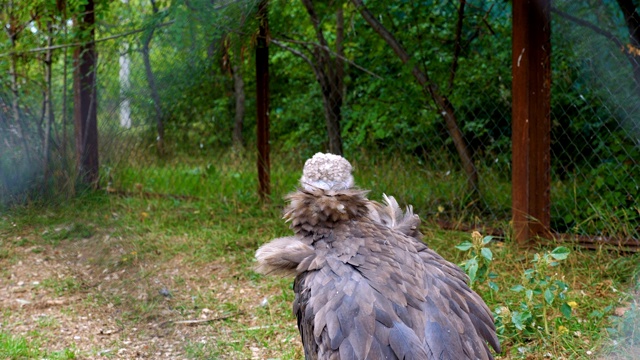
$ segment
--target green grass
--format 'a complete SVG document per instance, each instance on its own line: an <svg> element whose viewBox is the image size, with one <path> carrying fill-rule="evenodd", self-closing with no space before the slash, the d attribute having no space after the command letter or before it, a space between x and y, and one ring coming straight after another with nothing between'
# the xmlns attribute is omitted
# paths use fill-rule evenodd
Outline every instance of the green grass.
<svg viewBox="0 0 640 360"><path fill-rule="evenodd" d="M77 279L72 277L65 277L61 278L57 277L44 279L38 286L52 290L57 297L64 294L72 294L77 292L81 290L83 286L81 282Z"/></svg>
<svg viewBox="0 0 640 360"><path fill-rule="evenodd" d="M286 161L273 161L271 202L263 203L256 199L257 184L253 157L246 154L224 154L210 158L185 158L142 166L134 163L111 168L112 184L120 193L87 193L54 206L32 205L14 208L0 217L0 262L18 261L21 248L30 248L33 255L44 255L49 246L58 251L78 251L90 247L87 263L89 267L124 275L103 285L100 291L73 277L52 278L42 282L41 287L61 296L82 293L84 305L97 309L117 308L120 323L129 328L167 319L197 319L205 316L225 318L200 327L203 332L216 335L205 342L194 336L183 341L180 350L189 358L198 359L267 357L298 360L302 355L291 307L293 296L290 279L264 277L253 272L253 255L257 247L272 238L288 234L290 230L281 218L284 195L295 188L304 160L291 154ZM539 358L545 355L574 359L587 358L589 353L608 354L615 350L612 343L638 344L638 309L633 307L624 317L613 317L616 308L635 303L640 257L604 248L593 251L572 247L569 258L553 269L553 275L567 284L566 300L577 303L570 318L563 317L557 307L551 307L547 313L549 334L535 328L529 333L513 329L501 336L504 359ZM357 184L372 191L369 197L379 200L383 192L396 196L402 203L412 203L425 221L425 240L444 257L460 264L466 256L453 247L471 237L466 233L441 230L430 224L437 216L462 222L475 222L479 211L488 211L469 203L464 194L464 182L455 171L449 175L427 167L419 172L408 171L407 159L373 158L361 155L353 160ZM539 247L528 251L517 248L508 236L489 246L494 254L491 266L500 290L494 292L483 282L476 287L493 312L505 306L514 309L522 302L522 293L509 290L523 281L523 272L532 266L533 254L551 250ZM1 333L0 358L21 358L62 356L35 342ZM508 208L510 189L507 181L496 176L486 180L485 187L495 190L494 203L498 213ZM53 324L44 319L39 322L38 332L46 332ZM172 291L172 298L161 295L158 290L164 287ZM175 273L162 272L163 267L175 268ZM267 299L266 305L258 306L263 297ZM16 349L16 356L8 352L10 347ZM167 332L178 326L169 324Z"/></svg>
<svg viewBox="0 0 640 360"><path fill-rule="evenodd" d="M54 360L65 360L76 359L76 355L73 349L66 348L60 351L46 351L41 348L42 344L37 341L28 341L25 337L12 335L4 332L0 332L0 358L14 360L43 358Z"/></svg>

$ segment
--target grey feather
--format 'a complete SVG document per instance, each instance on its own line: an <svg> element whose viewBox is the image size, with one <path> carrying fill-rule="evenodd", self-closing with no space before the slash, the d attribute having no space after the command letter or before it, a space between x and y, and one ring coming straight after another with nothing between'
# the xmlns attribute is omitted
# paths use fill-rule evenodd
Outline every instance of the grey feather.
<svg viewBox="0 0 640 360"><path fill-rule="evenodd" d="M264 274L296 275L296 268L305 258L310 257L315 253L314 248L295 237L284 237L275 239L259 248L256 252L256 257L258 264L255 271Z"/></svg>
<svg viewBox="0 0 640 360"><path fill-rule="evenodd" d="M500 351L491 312L479 296L469 288L467 276L460 268L444 259L421 241L420 219L409 205L403 212L394 197L384 195L384 205L367 199L366 191L353 188L350 174L323 168L305 170L306 179L321 179L303 182L304 187L286 197L289 202L284 217L291 225L295 236L276 239L260 248L256 254L259 272L293 274L295 298L293 306L307 359L493 359L487 343L496 351ZM326 158L307 164L331 164ZM341 166L350 171L350 164L341 161Z"/></svg>

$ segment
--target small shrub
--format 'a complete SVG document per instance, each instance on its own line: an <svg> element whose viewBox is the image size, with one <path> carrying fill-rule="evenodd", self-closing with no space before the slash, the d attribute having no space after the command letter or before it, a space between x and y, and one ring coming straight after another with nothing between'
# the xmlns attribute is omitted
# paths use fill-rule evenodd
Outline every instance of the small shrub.
<svg viewBox="0 0 640 360"><path fill-rule="evenodd" d="M521 301L515 304L506 304L498 307L495 311L495 315L498 333L507 337L529 338L534 337L545 337L552 334L550 323L559 319L559 313L567 319L571 318L572 308L576 307L577 303L567 300L568 285L558 277L557 273L550 270L558 265L560 261L566 260L570 252L566 247L559 247L541 254L537 253L533 255L532 267L525 270L521 276L521 283L511 287L510 291L524 295ZM568 331L561 321L556 321L556 334L561 334Z"/></svg>
<svg viewBox="0 0 640 360"><path fill-rule="evenodd" d="M490 271L490 266L493 259L493 252L486 246L492 241L493 237L489 236L483 237L479 232L475 231L471 234L472 242L466 241L456 246L457 249L467 252L468 259L462 262L461 266L469 276L470 282L470 286L473 290L475 282L482 283L486 282L492 291L499 291L498 285L491 280L497 278L497 274Z"/></svg>

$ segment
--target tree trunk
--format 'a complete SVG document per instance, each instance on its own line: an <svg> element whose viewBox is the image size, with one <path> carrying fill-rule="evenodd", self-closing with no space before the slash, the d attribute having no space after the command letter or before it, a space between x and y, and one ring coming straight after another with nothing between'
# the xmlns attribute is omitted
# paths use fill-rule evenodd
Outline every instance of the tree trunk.
<svg viewBox="0 0 640 360"><path fill-rule="evenodd" d="M82 44L74 51L74 116L76 157L79 176L82 182L95 188L98 186L99 174L98 148L96 74L97 56L94 39L95 33L95 7L94 0L88 0L84 10L84 15L78 19L79 32L89 34L82 38Z"/></svg>
<svg viewBox="0 0 640 360"><path fill-rule="evenodd" d="M273 43L282 48L305 60L313 70L315 77L320 86L323 99L323 111L327 130L328 146L327 152L342 155L343 151L341 133L341 109L343 104L345 91L344 80L344 70L343 31L344 25L343 12L341 6L336 13L336 38L335 42L336 50L335 59L333 59L330 49L321 29L319 20L311 0L302 0L305 7L310 17L319 42L312 51L313 60L300 51L287 46L280 42L274 40Z"/></svg>
<svg viewBox="0 0 640 360"><path fill-rule="evenodd" d="M439 112L444 117L446 126L455 146L462 163L463 168L467 177L467 181L469 189L478 196L479 195L478 174L461 131L458 125L453 106L446 97L442 96L438 90L438 88L430 79L427 72L422 72L419 67L414 65L410 71L427 94L428 93L433 100ZM412 63L409 55L395 38L371 13L365 6L362 0L351 0L366 21L387 43L395 52L404 64L409 65Z"/></svg>
<svg viewBox="0 0 640 360"><path fill-rule="evenodd" d="M256 80L257 100L257 136L258 158L257 163L259 186L259 196L263 201L267 201L270 193L270 157L269 134L269 65L268 36L269 32L268 21L268 0L261 0L258 6L259 33L257 38L256 49Z"/></svg>
<svg viewBox="0 0 640 360"><path fill-rule="evenodd" d="M244 83L242 73L242 68L241 64L237 64L233 66L234 91L235 95L235 117L233 133L233 146L238 149L243 148L243 138L242 133L245 109L245 98ZM241 62L241 59L237 59L238 62Z"/></svg>
<svg viewBox="0 0 640 360"><path fill-rule="evenodd" d="M50 150L52 125L54 122L54 116L52 100L52 52L51 48L53 41L53 27L51 21L47 21L47 46L48 50L46 51L44 63L45 77L45 114L46 118L44 138L43 170L44 186L47 184L49 176Z"/></svg>
<svg viewBox="0 0 640 360"><path fill-rule="evenodd" d="M31 156L28 145L27 133L26 132L25 124L23 124L20 114L19 95L20 97L19 90L17 68L17 64L16 55L12 53L10 61L11 84L12 100L11 105L14 119L14 125L18 129L25 155L30 162ZM16 44L14 40L12 40L12 44Z"/></svg>
<svg viewBox="0 0 640 360"><path fill-rule="evenodd" d="M69 49L65 48L63 58L63 83L62 90L63 88L62 101L62 138L61 142L62 146L62 157L65 171L69 171L71 174L68 153L67 127L68 117L67 111L68 77L68 70L67 66L69 58L68 57L68 50ZM64 26L64 33L66 39L68 32L66 21L63 26ZM73 184L73 181L68 183Z"/></svg>
<svg viewBox="0 0 640 360"><path fill-rule="evenodd" d="M313 52L315 63L314 68L314 72L322 90L323 100L323 107L329 143L328 146L328 152L335 154L342 155L343 151L340 125L341 121L341 109L343 101L343 84L344 70L342 57L344 56L343 45L343 36L344 23L343 12L341 6L336 13L336 49L337 55L333 60L327 43L320 26L320 22L311 0L302 0L313 25L320 47L316 47Z"/></svg>
<svg viewBox="0 0 640 360"><path fill-rule="evenodd" d="M16 138L15 143L21 142L22 144L24 153L30 164L31 160L31 156L28 145L26 126L23 122L20 113L19 99L20 95L17 68L17 55L13 52L10 57L10 70L11 82L10 86L12 95L11 107L13 116L14 124L19 134ZM17 20L10 15L9 16L9 20L10 26L4 27L11 42L11 49L14 50L16 46L17 37L19 32ZM8 3L10 10L13 6L13 2Z"/></svg>
<svg viewBox="0 0 640 360"><path fill-rule="evenodd" d="M151 94L151 96L154 106L156 116L157 136L156 140L158 153L163 156L164 152L164 128L163 115L161 106L161 102L150 61L150 43L154 34L155 28L151 28L148 35L144 36L142 47L142 52L146 75ZM150 0L154 15L158 13L158 9L155 0Z"/></svg>
<svg viewBox="0 0 640 360"><path fill-rule="evenodd" d="M130 88L130 65L129 44L125 41L121 46L121 50L122 52L119 57L119 63L120 67L119 72L120 96L120 126L126 129L131 129L131 110L129 96L128 92ZM121 0L123 4L128 5L129 0Z"/></svg>
<svg viewBox="0 0 640 360"><path fill-rule="evenodd" d="M336 37L335 44L337 56L333 60L334 71L329 73L333 75L329 85L330 91L329 98L329 105L330 115L328 118L327 128L330 133L330 137L329 148L332 153L342 155L343 151L341 132L341 109L343 104L344 94L344 63L342 59L344 56L344 49L343 45L344 35L344 21L343 10L340 5L336 12ZM326 57L330 60L330 54L326 49Z"/></svg>
<svg viewBox="0 0 640 360"><path fill-rule="evenodd" d="M329 142L328 151L333 154L342 155L343 153L340 124L341 120L342 94L342 88L336 88L334 84L329 84L327 88L322 88L323 100L323 106L328 137Z"/></svg>
<svg viewBox="0 0 640 360"><path fill-rule="evenodd" d="M640 94L640 16L632 0L616 0L622 12L628 29L630 43L625 50L625 52L632 67L632 71L636 87L636 91Z"/></svg>
<svg viewBox="0 0 640 360"><path fill-rule="evenodd" d="M130 58L128 52L128 44L122 45L123 53L119 57L119 63L120 67L119 72L120 94L121 99L120 104L120 126L126 129L131 128L131 111L128 91L130 87Z"/></svg>

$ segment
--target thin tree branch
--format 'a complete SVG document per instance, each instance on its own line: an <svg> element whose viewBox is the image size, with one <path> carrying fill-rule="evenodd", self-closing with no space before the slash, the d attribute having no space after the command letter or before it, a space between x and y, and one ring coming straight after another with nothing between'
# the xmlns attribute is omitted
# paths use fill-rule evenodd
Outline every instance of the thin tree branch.
<svg viewBox="0 0 640 360"><path fill-rule="evenodd" d="M314 42L309 42L298 40L293 39L288 36L285 34L278 34L283 37L279 40L284 41L289 43L296 44L301 46L307 51L312 54L312 51L309 46L314 47L320 47L320 45Z"/></svg>
<svg viewBox="0 0 640 360"><path fill-rule="evenodd" d="M7 34L8 35L15 40L24 29L26 29L29 24L36 19L38 13L34 13L33 15L32 13L30 19L23 23L19 25L16 25L14 29L12 22L11 24L11 19L13 19L13 14L9 14L9 20L8 22L10 26L4 26Z"/></svg>
<svg viewBox="0 0 640 360"><path fill-rule="evenodd" d="M610 40L620 49L627 59L634 70L634 77L637 76L635 69L639 66L634 55L635 46L631 44L627 45L622 42L618 37L611 33L588 21L581 19L552 7L551 11L570 21L587 28L604 37ZM640 78L637 78L635 83L640 84ZM633 36L631 36L632 40Z"/></svg>
<svg viewBox="0 0 640 360"><path fill-rule="evenodd" d="M284 44L278 40L271 37L270 42L279 47L290 52L306 61L311 67L315 69L315 65L311 59L299 50L295 49Z"/></svg>
<svg viewBox="0 0 640 360"><path fill-rule="evenodd" d="M331 83L334 76L334 70L330 63L329 51L317 47L312 51L317 64L318 76L318 81L323 89L329 89ZM317 38L320 44L328 48L328 44L323 34L318 16L313 5L312 0L301 0L311 20Z"/></svg>
<svg viewBox="0 0 640 360"><path fill-rule="evenodd" d="M364 19L372 28L393 50L403 63L411 69L411 73L422 87L424 92L429 94L436 105L439 111L444 118L446 126L461 159L462 165L467 175L467 181L470 189L479 197L478 176L477 170L469 152L468 147L461 131L458 125L454 107L447 98L440 93L437 86L430 78L427 71L421 71L417 65L414 65L410 55L396 39L377 19L364 4L362 0L351 0Z"/></svg>
<svg viewBox="0 0 640 360"><path fill-rule="evenodd" d="M637 48L640 44L640 16L636 10L636 6L632 0L616 0L623 14L633 46Z"/></svg>
<svg viewBox="0 0 640 360"><path fill-rule="evenodd" d="M492 35L495 35L495 33L488 22L487 21L488 16L492 9L495 4L494 2L486 11L482 19L481 20L482 24L483 22L487 28ZM468 38L466 42L462 47L465 48L476 38L479 36L481 28L480 25L477 25L475 30L473 34Z"/></svg>
<svg viewBox="0 0 640 360"><path fill-rule="evenodd" d="M562 11L552 6L551 11L568 20L580 26L588 28L597 33L607 38L616 44L615 45L621 48L624 48L624 43L613 34L588 21L581 19L569 14Z"/></svg>
<svg viewBox="0 0 640 360"><path fill-rule="evenodd" d="M336 80L335 83L340 89L341 96L343 99L344 71L344 63L342 59L344 58L344 15L343 10L340 5L336 13L336 38L335 42L336 50L336 55L335 66L336 70L334 75Z"/></svg>
<svg viewBox="0 0 640 360"><path fill-rule="evenodd" d="M464 21L466 0L460 0L460 4L458 10L458 16L456 26L453 57L448 85L448 90L449 94L452 91L457 70L459 57L462 49L461 39L462 33L462 29Z"/></svg>
<svg viewBox="0 0 640 360"><path fill-rule="evenodd" d="M351 60L341 55L334 52L330 49L319 44L311 42L305 42L297 40L287 39L276 39L272 38L271 40L272 42L276 41L280 44L274 44L284 49L288 49L290 48L285 46L282 42L286 42L303 45L312 45L319 48L323 49L329 52L334 56L346 62L350 65L370 75L382 80L383 78L379 75L357 64Z"/></svg>
<svg viewBox="0 0 640 360"><path fill-rule="evenodd" d="M83 45L83 43L68 43L70 44L65 44L43 47L36 48L19 51L12 51L0 54L0 58L9 56L30 53L34 53L43 52L51 50L61 49L66 48L77 47ZM149 28L144 28L133 30L123 33L110 36L93 41L93 43L98 43L107 41L123 37L142 32L146 31ZM157 28L167 26L172 24L176 21L172 20L164 23L159 24L156 26Z"/></svg>
<svg viewBox="0 0 640 360"><path fill-rule="evenodd" d="M282 43L277 40L272 38L269 42L283 49L288 51L297 56L301 58L307 62L313 71L315 76L318 81L320 81L321 74L315 63L307 56L303 53Z"/></svg>

